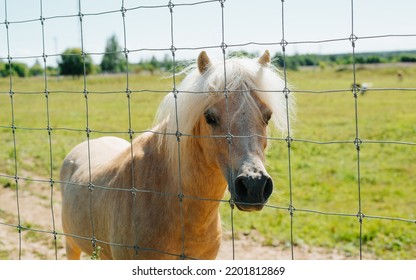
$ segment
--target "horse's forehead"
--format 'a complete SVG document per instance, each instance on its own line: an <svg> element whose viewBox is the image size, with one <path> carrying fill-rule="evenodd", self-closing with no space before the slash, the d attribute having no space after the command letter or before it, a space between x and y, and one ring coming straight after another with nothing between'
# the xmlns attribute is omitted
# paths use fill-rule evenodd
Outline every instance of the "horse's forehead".
<svg viewBox="0 0 416 280"><path fill-rule="evenodd" d="M253 92L247 93L249 92L236 91L238 92L233 92L221 101L221 106L222 110L237 113L241 111L241 113L245 113L249 112L253 110L258 112L258 110L262 111L263 109L267 109L267 105Z"/></svg>
<svg viewBox="0 0 416 280"><path fill-rule="evenodd" d="M239 92L233 92L228 98L224 98L221 103L220 108L217 108L219 114L230 116L228 119L232 127L236 130L249 130L249 127L261 127L260 123L264 121L264 114L270 111L268 107L255 93Z"/></svg>

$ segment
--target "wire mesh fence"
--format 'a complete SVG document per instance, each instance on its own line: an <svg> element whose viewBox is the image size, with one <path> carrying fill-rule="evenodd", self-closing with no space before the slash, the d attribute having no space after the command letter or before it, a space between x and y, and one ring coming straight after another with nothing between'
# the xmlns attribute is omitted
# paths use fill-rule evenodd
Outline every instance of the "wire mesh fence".
<svg viewBox="0 0 416 280"><path fill-rule="evenodd" d="M57 212L62 204L57 190L60 184L58 170L66 151L62 151L62 138L71 135L75 138L89 141L96 137L106 135L120 135L130 141L130 157L134 158L133 139L138 135L157 132L144 128L137 129L135 122L138 95L154 95L172 92L180 96L178 85L180 81L180 57L208 49L220 55L225 63L229 51L244 48L267 48L280 51L283 65L281 71L285 87L276 90L276 94L310 96L318 98L329 94L335 98L349 96L346 103L350 108L351 131L346 132L347 138L320 135L313 139L303 139L301 135L294 133L288 114L287 134L282 137L268 137L269 142L276 143L285 154L286 179L282 180L287 197L268 203L265 210L275 216L275 222L283 218L287 223L288 243L292 259L296 259L295 247L300 243L299 226L319 227L320 219L345 219L356 238L346 237L340 241L353 244L357 259L362 259L366 251L364 247L369 241L366 225L373 220L404 224L409 224L414 232L416 222L414 205L400 205L401 201L389 203L407 209L407 215L399 216L378 214L380 209L369 208L366 203L374 193L362 189L367 185L367 175L371 170L363 159L368 156L362 146L397 147L404 154L402 161L409 161L408 178L414 178L413 164L416 144L415 139L389 139L382 137L365 137L362 106L371 106L361 102L363 88L359 81L359 65L356 60L361 42L385 39L394 41L399 39L416 40L416 33L391 33L359 36L356 18L358 0L343 1L344 10L340 14L349 21L349 28L331 37L320 39L291 40L287 30L288 18L294 17L296 1L269 1L275 17L267 22L267 28L274 31L265 38L253 40L246 36L243 42L236 41L226 27L232 22L228 14L237 13L238 2L229 0L193 1L167 1L160 3L122 0L107 9L90 10L84 7L85 1L79 0L72 4L76 6L72 13L52 14L45 13L50 2L40 0L34 16L19 16L22 10L10 10L10 1L4 0L0 23L2 45L0 59L4 63L7 74L3 79L0 90L3 111L0 121L0 131L2 139L1 158L4 162L0 175L3 186L14 190L12 197L4 195L4 199L13 200L15 213L10 214L0 208L0 229L5 235L13 228L18 250L17 258L22 260L29 238L22 236L28 233L37 234L48 240L54 258L58 259L61 248L57 239L67 236L90 241L95 251L99 243L128 248L137 252L155 250L151 248L140 248L140 239L134 244L111 243L107 240L99 240L95 237L93 220L89 221L92 236L84 236L64 233L57 225ZM307 191L295 178L305 175L299 165L298 149L325 149L341 157L348 155L348 164L340 164L345 170L335 170L334 173L352 173L351 178L342 178L349 181L350 189L344 191L354 198L354 205L332 208L312 203L298 203L299 193ZM349 82L341 87L309 88L292 88L290 76L286 64L289 49L317 46L330 46L334 44L342 44L348 47L352 63L347 71L351 74ZM98 59L108 52L93 49L89 36L93 32L102 32L96 24L108 20L115 26L122 42L122 49L116 52L124 57L126 68L119 76L124 88L105 89L96 87L88 74L88 55ZM164 88L137 86L131 66L139 57L151 54L168 55L173 66ZM63 54L51 45L48 31L62 22L69 29L73 28L79 37L80 53ZM64 81L47 70L62 56L76 56L82 59L82 76L75 80L76 86L66 86ZM107 129L105 124L96 129L96 108L106 96L113 99L127 123L113 125L111 129ZM153 33L144 26L135 27L130 24L131 19L148 13L158 17L154 20L163 21L163 42L152 45L152 41L136 41L144 33ZM34 89L13 74L13 64L18 61L29 62L40 60L43 73L41 85ZM30 201L25 190L28 185L38 185L47 190L48 211L49 219L46 226L39 226L36 217L37 206L27 205ZM55 106L61 99L54 96L71 96L74 108L66 108L68 117L79 119L79 124L74 127L63 122L57 126ZM187 34L194 41L189 46L178 30L193 22L205 19L204 9L209 9L209 17L215 18L215 27L201 25L200 34ZM219 203L230 212L225 218L231 229L232 259L237 258L235 225L236 219L244 219L234 210L232 199L223 199ZM15 37L18 29L27 29L26 35L34 30L40 40L33 44L34 51L21 52ZM41 139L33 142L41 152L34 155L45 159L41 172L31 169L31 157L20 145L29 143L22 138ZM180 184L177 193L152 192L161 197L179 198L181 223L177 226L184 228L183 199L206 200L201 197L187 197ZM392 87L375 87L365 88L368 93L391 92L412 94L416 92L416 86L400 86ZM44 120L35 124L19 115L20 111L15 108L26 102L34 102L37 108L31 108L33 117ZM178 160L178 175L187 172L181 164L181 137L188 137L181 133L181 127L177 125L177 131L168 135L177 138ZM129 189L116 189L132 193L133 206L140 193L147 192L138 188L134 182L135 165L131 164L132 184ZM89 188L89 201L94 200L94 189L107 187L93 185L90 172L90 183L79 187ZM182 253L173 256L180 258L190 258L182 245ZM25 213L33 207L34 219L30 219ZM317 166L312 170L318 175L324 169ZM251 5L267 9L262 1ZM402 184L401 178L394 178L396 185ZM214 38L203 33L215 33ZM224 65L224 79L228 78ZM107 116L101 117L101 121L105 123ZM171 252L157 252L172 256ZM176 120L180 113L176 107ZM385 246L390 246L391 241L387 240ZM182 232L182 244L186 237ZM348 198L345 203L351 203L352 199ZM27 210L22 216L22 207ZM251 11L239 10L244 14ZM136 27L142 33L136 34ZM227 99L227 91L225 87L224 94ZM289 103L285 104L289 113ZM280 237L276 231L273 236ZM319 1L312 1L318 6ZM137 215L133 208L133 216Z"/></svg>

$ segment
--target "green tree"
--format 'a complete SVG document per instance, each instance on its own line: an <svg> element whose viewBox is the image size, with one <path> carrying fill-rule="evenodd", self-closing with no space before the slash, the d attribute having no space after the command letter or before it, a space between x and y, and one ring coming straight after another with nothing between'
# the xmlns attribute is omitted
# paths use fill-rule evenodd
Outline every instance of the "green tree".
<svg viewBox="0 0 416 280"><path fill-rule="evenodd" d="M8 63L4 63L0 61L0 77L9 77L10 75L10 71L12 76L25 77L27 76L27 72L28 72L27 66L23 63L12 63L9 65Z"/></svg>
<svg viewBox="0 0 416 280"><path fill-rule="evenodd" d="M107 41L105 49L105 53L103 57L102 61L100 65L103 72L108 72L113 73L122 72L126 70L126 61L117 40L116 35L112 35Z"/></svg>
<svg viewBox="0 0 416 280"><path fill-rule="evenodd" d="M272 62L276 67L281 68L286 67L287 69L294 70L298 70L299 66L299 62L297 58L294 58L290 56L285 56L283 59L283 55L280 53L276 53L272 59Z"/></svg>
<svg viewBox="0 0 416 280"><path fill-rule="evenodd" d="M35 63L29 70L29 75L32 76L39 76L43 74L44 70L42 66L41 65L37 59Z"/></svg>
<svg viewBox="0 0 416 280"><path fill-rule="evenodd" d="M86 54L82 54L82 50L79 48L69 48L62 53L61 60L58 64L60 69L60 74L65 75L80 76L84 74L84 62L85 64L85 74L90 74L93 70L93 64L92 60L90 56Z"/></svg>
<svg viewBox="0 0 416 280"><path fill-rule="evenodd" d="M258 57L258 54L256 53L249 53L248 51L242 50L238 50L240 51L233 51L229 53L229 57L247 58L253 58Z"/></svg>
<svg viewBox="0 0 416 280"><path fill-rule="evenodd" d="M6 64L4 63L0 60L0 77L6 77L7 75L6 68Z"/></svg>
<svg viewBox="0 0 416 280"><path fill-rule="evenodd" d="M163 61L161 63L162 70L167 71L172 71L173 67L173 64L172 57L166 54L165 55Z"/></svg>
<svg viewBox="0 0 416 280"><path fill-rule="evenodd" d="M399 56L399 61L402 62L412 62L412 63L416 62L416 55L408 54L404 54Z"/></svg>

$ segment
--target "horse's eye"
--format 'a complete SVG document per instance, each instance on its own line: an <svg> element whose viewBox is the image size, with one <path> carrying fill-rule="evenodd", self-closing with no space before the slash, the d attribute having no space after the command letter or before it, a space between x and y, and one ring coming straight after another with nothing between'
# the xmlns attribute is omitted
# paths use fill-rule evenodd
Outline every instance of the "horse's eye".
<svg viewBox="0 0 416 280"><path fill-rule="evenodd" d="M210 125L214 125L218 124L218 122L216 118L212 113L208 112L206 112L205 115L206 122Z"/></svg>
<svg viewBox="0 0 416 280"><path fill-rule="evenodd" d="M267 124L269 124L269 122L272 116L272 114L273 113L269 112L265 114L264 117L264 122Z"/></svg>

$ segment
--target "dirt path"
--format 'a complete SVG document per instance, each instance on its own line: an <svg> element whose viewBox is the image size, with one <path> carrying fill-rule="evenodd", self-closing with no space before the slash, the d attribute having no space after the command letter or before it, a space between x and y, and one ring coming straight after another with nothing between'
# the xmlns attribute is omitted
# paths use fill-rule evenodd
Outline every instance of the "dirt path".
<svg viewBox="0 0 416 280"><path fill-rule="evenodd" d="M33 182L29 183L21 184L19 188L19 201L20 221L22 226L41 231L23 231L21 241L21 258L30 260L37 259L55 259L55 255L60 259L66 259L65 255L64 242L63 237L58 235L56 242L57 251L55 253L55 241L52 234L54 221L56 231L61 233L60 208L61 198L58 190L53 191L53 201L54 219L52 219L50 198L51 190L48 183L43 183ZM0 186L0 259L19 259L19 234L16 228L5 224L15 225L18 224L16 197L16 191L6 184ZM234 258L243 260L252 259L291 259L292 257L290 246L280 244L275 246L262 246L262 238L260 234L253 232L247 235L236 234L234 241ZM295 259L347 259L352 257L333 250L304 246L295 246L294 251ZM233 259L233 242L230 233L226 232L223 235L223 241L217 259ZM88 255L83 257L88 259Z"/></svg>

